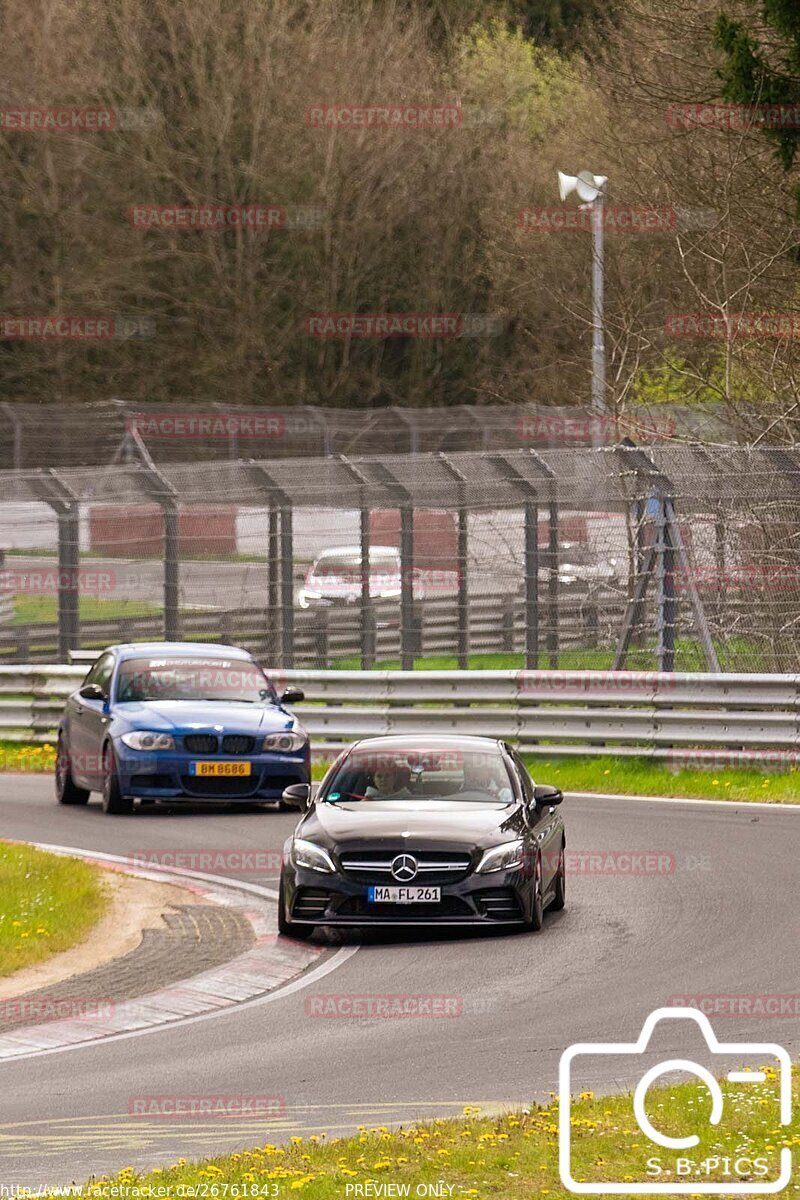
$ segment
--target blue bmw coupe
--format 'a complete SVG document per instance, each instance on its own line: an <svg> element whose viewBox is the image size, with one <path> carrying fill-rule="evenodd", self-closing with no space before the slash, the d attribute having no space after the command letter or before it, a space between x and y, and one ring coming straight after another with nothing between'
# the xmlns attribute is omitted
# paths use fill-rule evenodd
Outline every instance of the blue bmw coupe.
<svg viewBox="0 0 800 1200"><path fill-rule="evenodd" d="M203 803L279 801L286 786L310 781L310 749L306 733L286 706L303 700L303 692L290 687L278 696L270 679L246 651L228 646L185 643L116 644L99 655L79 689L70 696L59 724L56 769L56 797L62 805L85 805L92 791L101 792L105 813L130 814L135 800Z"/></svg>

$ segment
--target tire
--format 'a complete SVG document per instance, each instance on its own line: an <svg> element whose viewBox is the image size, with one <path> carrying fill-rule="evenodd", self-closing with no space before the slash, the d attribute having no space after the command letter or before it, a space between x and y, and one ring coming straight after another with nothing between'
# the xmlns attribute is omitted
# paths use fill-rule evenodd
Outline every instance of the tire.
<svg viewBox="0 0 800 1200"><path fill-rule="evenodd" d="M283 877L281 877L279 888L278 911L278 928L281 935L290 937L300 940L307 940L312 936L315 930L315 925L299 925L289 920L285 915L286 909L284 884Z"/></svg>
<svg viewBox="0 0 800 1200"><path fill-rule="evenodd" d="M541 858L537 856L534 870L533 893L530 918L526 923L526 927L529 931L538 932L542 928L544 916L543 889L543 882Z"/></svg>
<svg viewBox="0 0 800 1200"><path fill-rule="evenodd" d="M64 805L85 805L88 801L90 794L89 789L79 787L74 783L71 773L68 750L65 746L63 739L59 737L57 745L57 754L55 774L55 790L58 803Z"/></svg>
<svg viewBox="0 0 800 1200"><path fill-rule="evenodd" d="M549 906L549 910L555 912L559 912L564 910L566 901L566 880L565 857L565 847L563 841L560 850L559 861L555 881L555 895Z"/></svg>
<svg viewBox="0 0 800 1200"><path fill-rule="evenodd" d="M103 811L110 815L129 815L133 812L134 802L132 797L123 796L120 790L119 779L114 751L110 744L106 743L103 750Z"/></svg>

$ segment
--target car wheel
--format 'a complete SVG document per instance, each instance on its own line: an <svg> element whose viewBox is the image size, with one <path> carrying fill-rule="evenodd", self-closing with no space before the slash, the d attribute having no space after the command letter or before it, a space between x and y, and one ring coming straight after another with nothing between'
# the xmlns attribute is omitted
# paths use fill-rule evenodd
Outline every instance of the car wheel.
<svg viewBox="0 0 800 1200"><path fill-rule="evenodd" d="M107 743L103 750L103 812L112 815L130 815L133 811L134 803L133 798L122 795L120 788L119 778L115 755L112 746Z"/></svg>
<svg viewBox="0 0 800 1200"><path fill-rule="evenodd" d="M90 793L88 789L78 787L74 782L71 773L69 757L69 752L64 743L63 739L59 737L57 745L57 752L55 772L55 789L58 802L64 805L85 805L89 798Z"/></svg>
<svg viewBox="0 0 800 1200"><path fill-rule="evenodd" d="M313 935L315 927L311 925L299 925L289 920L286 916L286 907L284 881L282 876L279 886L278 913L278 928L280 934L302 940L306 940Z"/></svg>
<svg viewBox="0 0 800 1200"><path fill-rule="evenodd" d="M551 911L557 912L562 911L565 907L566 893L565 847L563 841L560 850L557 872L554 882L555 893L549 907Z"/></svg>
<svg viewBox="0 0 800 1200"><path fill-rule="evenodd" d="M537 856L532 887L531 915L526 927L532 931L538 931L542 928L544 913L542 868L541 858Z"/></svg>

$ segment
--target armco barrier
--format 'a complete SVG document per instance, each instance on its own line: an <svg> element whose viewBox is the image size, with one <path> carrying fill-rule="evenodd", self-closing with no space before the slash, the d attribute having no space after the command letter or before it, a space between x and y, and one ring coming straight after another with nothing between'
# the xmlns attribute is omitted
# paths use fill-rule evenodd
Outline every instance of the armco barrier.
<svg viewBox="0 0 800 1200"><path fill-rule="evenodd" d="M688 763L734 756L736 763L800 763L800 675L773 675L588 671L376 671L295 670L275 672L276 686L298 685L307 696L297 710L312 739L315 757L325 759L357 737L389 733L472 733L506 738L528 752L550 756L606 754L647 756ZM40 665L0 666L0 738L21 741L52 741L65 696L77 687L88 666Z"/></svg>

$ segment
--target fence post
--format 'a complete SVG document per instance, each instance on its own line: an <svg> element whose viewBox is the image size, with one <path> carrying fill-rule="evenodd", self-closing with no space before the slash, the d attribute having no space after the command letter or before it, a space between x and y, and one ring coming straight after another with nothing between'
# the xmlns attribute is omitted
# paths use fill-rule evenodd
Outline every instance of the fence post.
<svg viewBox="0 0 800 1200"><path fill-rule="evenodd" d="M511 654L514 650L515 605L513 597L507 596L503 598L501 614L501 638L502 652Z"/></svg>
<svg viewBox="0 0 800 1200"><path fill-rule="evenodd" d="M400 622L401 626L401 669L412 670L414 666L415 648L414 603L413 580L414 542L413 525L414 514L412 505L405 503L400 506L401 527L400 532L401 584Z"/></svg>
<svg viewBox="0 0 800 1200"><path fill-rule="evenodd" d="M316 615L315 628L315 652L316 664L319 669L327 669L329 656L329 615L327 610L320 610Z"/></svg>

